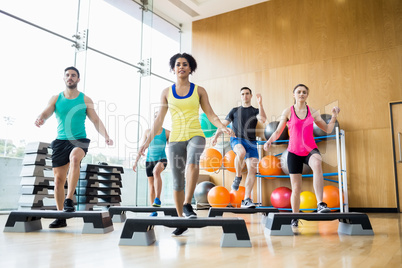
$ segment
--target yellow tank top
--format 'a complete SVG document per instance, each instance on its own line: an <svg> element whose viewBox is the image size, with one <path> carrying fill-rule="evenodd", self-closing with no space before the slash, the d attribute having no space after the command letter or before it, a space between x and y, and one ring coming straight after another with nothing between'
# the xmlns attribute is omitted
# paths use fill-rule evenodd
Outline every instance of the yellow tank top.
<svg viewBox="0 0 402 268"><path fill-rule="evenodd" d="M169 141L172 142L188 141L195 136L200 136L205 137L200 125L199 116L199 112L200 102L198 92L198 86L192 83L191 84L189 93L185 96L178 96L175 88L175 84L169 88L168 100L168 107L170 111L172 122L172 129L170 135Z"/></svg>

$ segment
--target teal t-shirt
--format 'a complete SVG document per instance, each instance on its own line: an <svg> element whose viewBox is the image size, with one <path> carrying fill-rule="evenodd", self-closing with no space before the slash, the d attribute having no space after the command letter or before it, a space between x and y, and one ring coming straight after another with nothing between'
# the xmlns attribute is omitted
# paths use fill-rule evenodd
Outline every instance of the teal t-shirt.
<svg viewBox="0 0 402 268"><path fill-rule="evenodd" d="M81 91L77 97L73 99L66 99L62 91L59 95L55 105L55 112L58 124L57 131L58 132L57 139L64 140L73 140L86 138L85 121L87 114L87 107L84 100L84 95Z"/></svg>
<svg viewBox="0 0 402 268"><path fill-rule="evenodd" d="M166 146L166 142L167 142L165 130L166 129L162 128L162 133L158 135L157 134L151 142L148 148L148 152L146 161L148 162L161 160L162 159L167 159L165 150Z"/></svg>

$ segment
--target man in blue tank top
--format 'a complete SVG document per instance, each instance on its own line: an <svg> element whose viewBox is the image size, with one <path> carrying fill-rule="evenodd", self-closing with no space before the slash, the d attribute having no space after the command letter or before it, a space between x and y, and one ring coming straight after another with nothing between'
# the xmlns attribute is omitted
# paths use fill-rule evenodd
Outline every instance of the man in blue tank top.
<svg viewBox="0 0 402 268"><path fill-rule="evenodd" d="M55 112L58 124L57 130L58 134L56 139L51 143L52 153L52 163L54 175L54 193L57 209L67 212L75 212L74 204L72 199L77 185L80 173L80 163L87 153L90 140L86 138L85 122L87 116L94 125L96 129L105 139L106 144L113 145L113 141L109 137L104 125L95 111L93 101L87 96L78 90L77 86L80 80L79 70L74 67L67 67L64 72L64 80L66 87L64 91L57 95L52 96L46 108L38 117L35 122L36 127L40 127ZM65 219L57 219L48 226L51 228L58 228L67 226ZM68 186L67 194L65 197L64 186L67 180Z"/></svg>

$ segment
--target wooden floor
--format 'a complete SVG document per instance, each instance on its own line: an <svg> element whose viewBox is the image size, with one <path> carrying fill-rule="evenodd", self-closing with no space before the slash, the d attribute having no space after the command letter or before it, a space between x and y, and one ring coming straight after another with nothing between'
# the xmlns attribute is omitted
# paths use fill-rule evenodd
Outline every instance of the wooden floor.
<svg viewBox="0 0 402 268"><path fill-rule="evenodd" d="M68 219L68 228L56 229L49 229L48 224L53 220L47 219L42 219L43 230L29 233L10 233L0 232L0 261L1 267L123 267L208 267L214 268L227 267L343 267L402 267L402 214L368 214L375 234L374 236L359 236L337 235L338 221L325 221L321 222L303 221L299 229L302 234L295 236L268 236L264 234L264 218L261 214L239 215L225 213L224 217L241 217L245 219L252 243L252 248L220 248L220 241L222 234L222 227L208 227L197 229L192 229L183 237L178 238L169 236L174 229L156 225L155 230L157 242L150 246L118 246L123 223L115 223L113 232L105 234L82 234L83 220L79 218ZM3 229L8 215L0 215L0 223ZM198 211L198 216L207 216L207 211ZM143 214L135 214L130 212L126 215L130 218Z"/></svg>

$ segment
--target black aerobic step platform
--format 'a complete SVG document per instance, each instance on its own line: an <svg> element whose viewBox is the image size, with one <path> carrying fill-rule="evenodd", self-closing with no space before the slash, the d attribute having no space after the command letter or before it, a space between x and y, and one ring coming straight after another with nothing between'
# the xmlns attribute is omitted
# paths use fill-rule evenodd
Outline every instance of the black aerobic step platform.
<svg viewBox="0 0 402 268"><path fill-rule="evenodd" d="M95 180L78 180L78 182L77 186L79 187L98 188L106 189L115 188L122 188L122 183L121 181L111 182L107 182Z"/></svg>
<svg viewBox="0 0 402 268"><path fill-rule="evenodd" d="M132 212L137 212L141 213L144 212L144 213L148 212L153 213L151 212L159 211L163 212L165 216L171 216L176 217L178 216L177 211L175 207L146 207L124 206L111 206L112 207L109 207L110 218L111 216L113 222L123 222L126 220L126 216L125 212L127 211Z"/></svg>
<svg viewBox="0 0 402 268"><path fill-rule="evenodd" d="M148 246L152 244L156 241L154 229L154 225L161 225L174 228L201 228L209 226L221 226L223 230L220 247L252 247L251 243L246 225L244 219L240 218L210 218L204 217L202 218L188 219L181 217L148 217L146 218L130 218L126 220L120 239L119 245L142 246Z"/></svg>
<svg viewBox="0 0 402 268"><path fill-rule="evenodd" d="M42 229L41 218L66 219L73 218L77 218L81 217L84 221L84 225L82 233L101 234L110 232L114 230L112 221L108 212L104 211L103 212L97 211L86 211L66 212L60 211L38 210L27 210L23 211L11 211L7 220L4 230L4 232L28 232L40 230Z"/></svg>
<svg viewBox="0 0 402 268"><path fill-rule="evenodd" d="M97 174L101 173L102 174L120 174L124 173L124 171L123 167L119 166L99 165L90 164L83 163L81 166L80 171L83 172L97 173Z"/></svg>
<svg viewBox="0 0 402 268"><path fill-rule="evenodd" d="M262 208L258 207L254 208L236 208L224 207L226 208L211 207L209 210L208 217L224 216L223 215L224 212L228 212L238 214L245 214L262 213L266 216L270 213L280 212L279 211L279 210L275 208Z"/></svg>
<svg viewBox="0 0 402 268"><path fill-rule="evenodd" d="M121 175L122 174L116 174L102 173L102 174L87 172L80 172L80 176L79 179L82 180L94 180L104 182L113 182L120 181L122 180Z"/></svg>
<svg viewBox="0 0 402 268"><path fill-rule="evenodd" d="M294 235L291 226L291 219L301 219L309 221L320 221L339 220L338 232L339 234L356 235L374 235L374 233L369 219L367 215L362 213L351 213L270 213L268 216L265 227L265 233L272 236L283 236Z"/></svg>

